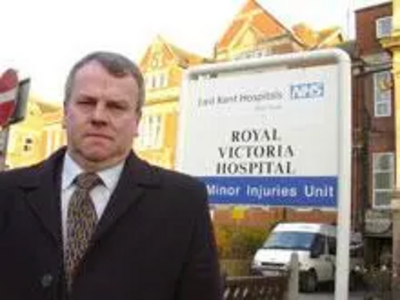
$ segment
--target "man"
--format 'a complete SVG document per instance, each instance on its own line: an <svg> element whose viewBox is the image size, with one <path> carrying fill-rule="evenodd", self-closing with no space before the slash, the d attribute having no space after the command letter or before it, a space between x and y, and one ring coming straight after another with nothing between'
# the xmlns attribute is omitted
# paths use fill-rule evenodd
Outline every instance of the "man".
<svg viewBox="0 0 400 300"><path fill-rule="evenodd" d="M219 274L216 250L207 204L206 190L203 184L188 176L153 166L139 159L131 150L133 139L138 134L138 125L144 100L144 85L142 76L136 65L121 55L105 52L96 52L85 57L73 67L67 80L65 95L63 123L67 134L67 147L58 151L45 161L32 167L0 173L0 299L9 300L134 300L216 300L221 298Z"/></svg>

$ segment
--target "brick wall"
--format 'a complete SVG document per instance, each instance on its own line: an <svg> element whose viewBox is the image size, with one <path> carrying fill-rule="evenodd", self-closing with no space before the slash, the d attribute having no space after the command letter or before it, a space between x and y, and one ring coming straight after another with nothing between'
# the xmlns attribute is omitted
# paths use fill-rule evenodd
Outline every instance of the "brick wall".
<svg viewBox="0 0 400 300"><path fill-rule="evenodd" d="M388 2L380 5L364 8L356 11L355 15L356 19L356 33L357 41L359 44L361 55L365 55L375 53L383 50L379 42L376 38L375 20L382 17L391 16L392 14L392 3Z"/></svg>

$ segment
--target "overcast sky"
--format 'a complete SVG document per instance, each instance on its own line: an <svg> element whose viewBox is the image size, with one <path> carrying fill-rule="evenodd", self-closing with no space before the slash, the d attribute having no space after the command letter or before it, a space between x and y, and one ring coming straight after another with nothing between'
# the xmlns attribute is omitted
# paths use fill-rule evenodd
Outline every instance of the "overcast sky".
<svg viewBox="0 0 400 300"><path fill-rule="evenodd" d="M214 45L226 30L236 14L247 0L146 0L142 1L122 0L70 0L66 1L56 0L2 0L0 24L2 40L0 50L0 72L9 67L15 67L19 72L21 77L30 77L32 81L31 93L41 97L47 101L61 101L62 90L66 74L73 63L87 53L96 50L110 50L122 53L137 61L141 59L147 47L159 33L168 41L186 50L206 56L211 56ZM269 11L287 26L300 22L306 22L317 29L334 25L342 26L345 32L353 32L351 11L367 3L389 2L382 0L258 0L265 10Z"/></svg>

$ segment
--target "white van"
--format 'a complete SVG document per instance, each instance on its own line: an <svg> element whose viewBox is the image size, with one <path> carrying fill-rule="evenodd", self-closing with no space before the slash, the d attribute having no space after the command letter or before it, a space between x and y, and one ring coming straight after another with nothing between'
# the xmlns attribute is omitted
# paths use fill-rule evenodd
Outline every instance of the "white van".
<svg viewBox="0 0 400 300"><path fill-rule="evenodd" d="M274 271L287 270L291 257L292 253L296 252L299 258L300 280L299 284L302 291L309 292L313 292L317 287L318 283L323 282L333 281L335 277L336 247L336 227L331 225L319 223L280 223L274 228L262 247L255 254L252 264L252 269L253 273L269 274ZM362 259L360 255L358 262L355 258L351 258L350 269L356 268L356 263L361 263ZM355 277L351 274L351 278Z"/></svg>

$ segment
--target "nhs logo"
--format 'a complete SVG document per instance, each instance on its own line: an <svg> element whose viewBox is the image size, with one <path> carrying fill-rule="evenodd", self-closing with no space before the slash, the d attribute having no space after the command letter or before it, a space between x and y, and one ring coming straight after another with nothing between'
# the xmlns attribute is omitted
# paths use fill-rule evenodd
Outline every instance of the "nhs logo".
<svg viewBox="0 0 400 300"><path fill-rule="evenodd" d="M310 83L292 84L290 87L290 95L291 99L305 99L316 98L320 98L324 96L324 83L322 82L308 82Z"/></svg>

